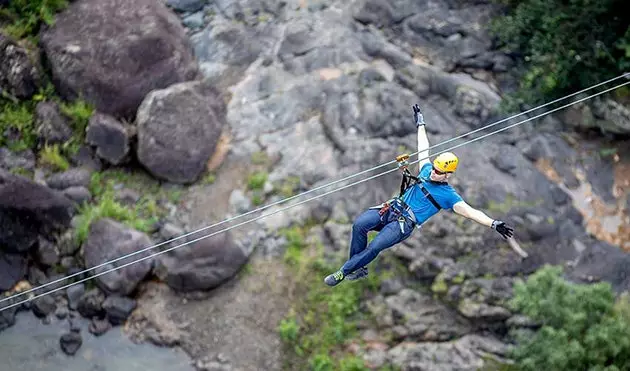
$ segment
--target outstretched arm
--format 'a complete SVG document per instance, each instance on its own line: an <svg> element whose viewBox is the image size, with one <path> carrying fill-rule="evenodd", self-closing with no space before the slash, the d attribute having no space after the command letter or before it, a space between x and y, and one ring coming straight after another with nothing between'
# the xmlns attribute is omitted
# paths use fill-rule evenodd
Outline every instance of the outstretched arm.
<svg viewBox="0 0 630 371"><path fill-rule="evenodd" d="M470 206L464 201L459 201L453 205L453 211L458 214L474 221L485 226L493 228L505 238L513 236L513 229L501 221L492 219L483 212Z"/></svg>
<svg viewBox="0 0 630 371"><path fill-rule="evenodd" d="M419 164L419 172L426 163L430 163L429 156L429 143L426 131L424 119L422 114L418 105L417 104L413 106L414 112L414 117L416 125L418 129L417 137L418 143L418 158L420 159Z"/></svg>
<svg viewBox="0 0 630 371"><path fill-rule="evenodd" d="M472 207L464 201L460 201L453 205L453 211L458 214L462 216L472 220L487 227L491 227L494 220L488 216L483 212Z"/></svg>

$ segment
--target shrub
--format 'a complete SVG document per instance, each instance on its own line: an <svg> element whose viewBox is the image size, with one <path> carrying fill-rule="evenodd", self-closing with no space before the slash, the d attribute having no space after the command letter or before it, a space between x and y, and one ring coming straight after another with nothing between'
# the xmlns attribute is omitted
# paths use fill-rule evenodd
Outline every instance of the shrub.
<svg viewBox="0 0 630 371"><path fill-rule="evenodd" d="M629 306L617 301L609 283L598 283L590 285L582 285L570 283L561 277L562 268L546 266L531 275L525 283L517 283L514 288L514 296L511 302L512 308L539 322L542 326L534 335L519 336L519 346L515 348L513 355L519 369L525 371L550 370L630 370L630 323L627 310Z"/></svg>
<svg viewBox="0 0 630 371"><path fill-rule="evenodd" d="M522 67L520 89L511 99L515 103L524 103L535 104L547 99L557 98L619 75L630 66L630 29L626 14L627 1L621 0L602 0L598 1L580 0L569 1L557 0L495 0L506 5L506 14L493 21L492 30L507 51L520 54Z"/></svg>

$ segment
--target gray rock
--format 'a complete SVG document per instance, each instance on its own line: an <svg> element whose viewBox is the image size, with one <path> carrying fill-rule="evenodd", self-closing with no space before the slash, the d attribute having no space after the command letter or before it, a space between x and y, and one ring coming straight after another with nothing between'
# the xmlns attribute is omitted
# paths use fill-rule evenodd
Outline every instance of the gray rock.
<svg viewBox="0 0 630 371"><path fill-rule="evenodd" d="M112 116L98 112L91 116L86 132L86 142L97 147L96 154L101 158L113 165L117 165L122 163L126 159L130 149L130 134L126 127Z"/></svg>
<svg viewBox="0 0 630 371"><path fill-rule="evenodd" d="M185 234L185 231L181 228L171 223L165 223L160 230L160 236L166 240L169 240L180 236Z"/></svg>
<svg viewBox="0 0 630 371"><path fill-rule="evenodd" d="M417 370L432 369L443 371L475 371L481 369L488 363L488 357L492 360L503 360L509 351L509 347L496 339L474 335L467 335L453 341L434 343L409 343L397 345L388 351L389 360L396 366L402 369Z"/></svg>
<svg viewBox="0 0 630 371"><path fill-rule="evenodd" d="M47 235L67 229L70 225L71 218L75 212L72 202L60 193L21 177L16 176L0 168L0 226L0 244L5 252L24 252L33 246L37 240L37 234Z"/></svg>
<svg viewBox="0 0 630 371"><path fill-rule="evenodd" d="M67 288L66 293L68 301L68 305L71 310L76 310L78 307L85 293L85 287L83 283L73 285Z"/></svg>
<svg viewBox="0 0 630 371"><path fill-rule="evenodd" d="M46 295L36 299L33 301L32 310L35 315L39 317L46 317L50 314L54 313L56 309L56 303L54 298L50 295Z"/></svg>
<svg viewBox="0 0 630 371"><path fill-rule="evenodd" d="M88 331L98 337L104 334L112 328L112 324L106 319L100 320L102 319L94 318L90 323L88 327Z"/></svg>
<svg viewBox="0 0 630 371"><path fill-rule="evenodd" d="M4 34L0 33L0 91L3 91L19 99L26 99L31 98L42 84L42 75L40 66L33 64L34 58L28 54L27 50L21 47L15 42L8 38Z"/></svg>
<svg viewBox="0 0 630 371"><path fill-rule="evenodd" d="M187 27L193 29L198 29L204 26L204 13L202 12L197 12L183 19L183 24Z"/></svg>
<svg viewBox="0 0 630 371"><path fill-rule="evenodd" d="M107 317L112 325L119 325L125 322L131 313L136 307L136 301L130 298L117 296L110 296L103 302L102 306L106 313Z"/></svg>
<svg viewBox="0 0 630 371"><path fill-rule="evenodd" d="M156 275L174 289L183 292L201 290L208 290L214 288L235 275L242 266L246 263L250 253L234 243L230 233L226 232L193 243L185 247L170 251L160 256L156 267L154 271ZM177 241L178 245L184 241Z"/></svg>
<svg viewBox="0 0 630 371"><path fill-rule="evenodd" d="M59 106L56 102L42 101L36 105L35 120L36 132L41 143L45 143L52 144L65 142L71 138L73 132L69 124L68 118L61 113Z"/></svg>
<svg viewBox="0 0 630 371"><path fill-rule="evenodd" d="M92 198L90 191L86 187L82 186L72 186L63 190L62 192L66 197L79 204L83 204L83 203L88 201Z"/></svg>
<svg viewBox="0 0 630 371"><path fill-rule="evenodd" d="M150 238L145 234L113 220L106 218L95 221L91 224L87 238L83 246L85 265L88 269L124 255L143 249L152 245ZM117 293L121 295L127 295L134 291L136 286L150 273L154 258L150 258L100 276L96 277L96 284L109 294ZM122 260L91 271L97 273L110 269L114 266L118 267L127 261ZM135 260L149 255L149 250L134 256Z"/></svg>
<svg viewBox="0 0 630 371"><path fill-rule="evenodd" d="M58 92L68 101L81 96L99 111L117 117L133 118L140 103L150 91L164 88L175 83L195 79L198 69L184 27L163 1L141 0L130 2L122 2L115 0L81 0L70 3L66 10L58 14L54 25L45 29L40 38L44 52L50 64L53 78Z"/></svg>
<svg viewBox="0 0 630 371"><path fill-rule="evenodd" d="M16 169L33 170L35 166L36 159L34 153L30 150L21 151L16 153L4 147L0 147L0 168L8 170Z"/></svg>
<svg viewBox="0 0 630 371"><path fill-rule="evenodd" d="M45 266L53 266L59 262L59 255L56 246L51 242L40 236L38 240L37 248L35 252L35 257L39 263Z"/></svg>
<svg viewBox="0 0 630 371"><path fill-rule="evenodd" d="M394 317L400 325L404 326L407 330L407 336L427 341L444 341L452 339L468 333L471 328L469 323L463 319L455 315L450 309L436 301L427 295L407 289L403 289L397 295L391 296L385 299L387 304L393 311Z"/></svg>
<svg viewBox="0 0 630 371"><path fill-rule="evenodd" d="M204 170L210 157L214 152L225 123L225 109L220 95L213 87L203 82L179 83L163 90L156 90L148 94L138 110L137 120L138 132L138 160L156 177L176 183L188 183L196 181ZM177 116L177 121L171 118Z"/></svg>
<svg viewBox="0 0 630 371"><path fill-rule="evenodd" d="M76 332L69 332L71 333L66 333L62 335L59 341L60 342L60 346L64 353L71 356L75 354L83 344L83 340L81 334Z"/></svg>
<svg viewBox="0 0 630 371"><path fill-rule="evenodd" d="M207 2L207 0L166 0L166 4L173 9L179 12L196 12L202 9Z"/></svg>
<svg viewBox="0 0 630 371"><path fill-rule="evenodd" d="M58 190L64 190L71 187L83 187L87 188L90 184L92 173L89 169L85 168L74 168L63 172L57 173L52 175L46 179L46 183L50 188Z"/></svg>
<svg viewBox="0 0 630 371"><path fill-rule="evenodd" d="M79 300L76 307L78 312L84 317L88 319L95 317L101 317L103 314L103 309L102 305L105 300L105 294L97 288L94 288L84 293ZM71 308L73 304L73 301L70 301Z"/></svg>

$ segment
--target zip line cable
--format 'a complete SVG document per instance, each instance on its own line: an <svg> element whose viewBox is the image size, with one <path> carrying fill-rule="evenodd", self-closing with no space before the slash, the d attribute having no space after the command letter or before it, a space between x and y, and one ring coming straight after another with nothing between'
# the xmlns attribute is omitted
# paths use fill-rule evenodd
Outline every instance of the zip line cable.
<svg viewBox="0 0 630 371"><path fill-rule="evenodd" d="M162 254L176 249L230 230L249 223L275 214L324 196L365 182L372 179L394 172L398 171L398 167L386 171L358 181L310 198L289 206L274 211L268 214L259 216L199 238L184 243L155 253L128 263L104 271L83 279L32 297L7 306L0 309L0 312L36 299L43 296L56 292L103 275L126 267L136 263ZM441 151L437 153L409 163L414 164L435 155L452 150L477 141L519 125L568 107L575 104L592 98L625 85L630 84L630 81L624 83L597 93L560 107L555 108L549 111L483 135ZM96 268L89 268L91 270Z"/></svg>
<svg viewBox="0 0 630 371"><path fill-rule="evenodd" d="M66 280L119 261L166 244L177 240L243 217L271 207L294 199L338 183L395 163L397 161L394 160L389 162L376 166L323 185L314 188L293 196L283 199L236 216L182 235L122 256L95 266L49 282L41 285L5 298L0 299L0 303L32 292L37 290ZM630 78L630 73L623 74L566 96L538 106L523 112L511 116L455 137L449 139L428 148L425 150L430 150L464 137L494 126L511 119L539 109L560 101L621 78L623 77ZM415 152L409 155L412 157L420 152Z"/></svg>
<svg viewBox="0 0 630 371"><path fill-rule="evenodd" d="M49 282L5 298L0 299L0 303L32 292L37 290L66 280L119 261L166 244L177 240L223 224L266 209L327 187L335 184L392 164L397 161L395 160L376 166L348 176L344 178L319 186L296 195L289 197L222 221L162 242L133 252L95 266ZM519 113L482 127L444 141L433 146L428 147L426 150L430 150L456 140L494 126L514 118L576 95L623 77L630 78L630 73L623 74L566 96L538 106L523 112ZM415 152L409 155L412 157L420 152Z"/></svg>

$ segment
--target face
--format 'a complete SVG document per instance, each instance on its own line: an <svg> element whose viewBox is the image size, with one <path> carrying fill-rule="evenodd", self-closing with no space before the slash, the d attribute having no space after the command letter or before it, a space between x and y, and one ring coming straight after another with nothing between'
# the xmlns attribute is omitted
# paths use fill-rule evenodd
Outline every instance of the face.
<svg viewBox="0 0 630 371"><path fill-rule="evenodd" d="M433 167L433 168L430 174L430 178L432 181L441 182L445 181L453 174L451 173L444 173Z"/></svg>

